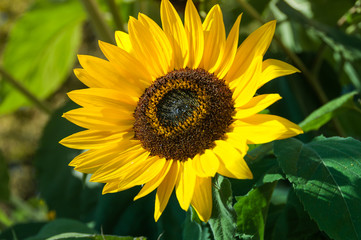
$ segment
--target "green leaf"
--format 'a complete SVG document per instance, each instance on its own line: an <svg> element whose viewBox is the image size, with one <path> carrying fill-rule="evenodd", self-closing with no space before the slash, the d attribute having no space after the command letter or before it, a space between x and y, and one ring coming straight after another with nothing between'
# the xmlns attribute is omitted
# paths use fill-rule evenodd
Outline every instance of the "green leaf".
<svg viewBox="0 0 361 240"><path fill-rule="evenodd" d="M270 205L269 212L266 224L269 236L271 236L271 239L284 240L299 239L308 240L312 240L325 239L321 237L322 235L315 222L311 220L308 214L304 209L301 203L292 188L289 192L286 205L278 206Z"/></svg>
<svg viewBox="0 0 361 240"><path fill-rule="evenodd" d="M187 212L185 222L184 220L183 233L183 240L206 240L210 239L209 228L208 230L208 225L202 222L198 219L200 221L192 220L192 219L196 217L198 218L198 216L193 208L191 207L189 211Z"/></svg>
<svg viewBox="0 0 361 240"><path fill-rule="evenodd" d="M35 222L33 223L22 223L14 225L7 229L3 231L0 235L0 240L13 240L17 239L21 240L33 236L38 233L41 228L47 223L43 222Z"/></svg>
<svg viewBox="0 0 361 240"><path fill-rule="evenodd" d="M264 184L273 182L278 180L283 179L283 173L280 167L276 158L270 155L271 151L273 147L272 143L261 145L246 154L245 159L250 169L253 174L253 179L249 180L229 179L232 184L232 188L234 195L246 195L252 188L260 186Z"/></svg>
<svg viewBox="0 0 361 240"><path fill-rule="evenodd" d="M9 200L10 193L9 186L9 179L8 168L6 163L0 151L0 201L5 201Z"/></svg>
<svg viewBox="0 0 361 240"><path fill-rule="evenodd" d="M82 184L82 174L74 171L68 164L75 156L81 153L81 151L67 148L58 143L61 139L82 129L61 117L63 113L77 106L73 103L72 102L54 112L51 118L46 126L35 157L35 165L37 173L37 178L40 195L46 202L50 210L55 210L57 218L89 219L93 214L94 206L98 200L99 195L101 195L101 185L93 183Z"/></svg>
<svg viewBox="0 0 361 240"><path fill-rule="evenodd" d="M3 67L29 91L40 99L44 99L54 92L64 81L70 73L75 61L75 57L81 41L81 28L85 15L79 1L62 1L45 7L34 9L28 12L21 18L17 21L9 35L9 39L3 53ZM30 105L29 101L15 89L2 80L1 84L3 85L0 92L0 114L11 112L21 106Z"/></svg>
<svg viewBox="0 0 361 240"><path fill-rule="evenodd" d="M46 239L49 240L60 240L65 239L71 240L75 239L82 240L128 240L146 240L146 238L142 237L138 237L120 236L104 235L96 234L92 234L76 233L71 232L67 233L63 233L52 236ZM28 240L32 239L31 237L30 239L26 239Z"/></svg>
<svg viewBox="0 0 361 240"><path fill-rule="evenodd" d="M302 129L306 132L313 130L317 130L329 121L334 117L339 114L340 110L340 108L345 107L351 106L355 103L353 103L353 97L358 93L356 92L352 92L347 94L346 94L339 97L327 103L318 109L313 112L303 121L299 124Z"/></svg>
<svg viewBox="0 0 361 240"><path fill-rule="evenodd" d="M264 234L266 218L270 201L276 182L272 183L269 183L262 186L254 189L247 194L246 196L236 197L237 203L233 206L237 214L237 233L241 235L244 234L248 236L253 236L252 239L264 239Z"/></svg>
<svg viewBox="0 0 361 240"><path fill-rule="evenodd" d="M214 180L213 195L213 202L212 215L209 221L215 240L228 239L234 239L235 235L236 225L236 214L233 208L233 198L231 186L230 181L219 174Z"/></svg>
<svg viewBox="0 0 361 240"><path fill-rule="evenodd" d="M275 142L274 147L274 151L286 176L293 185L296 193L303 205L305 209L316 222L321 230L325 231L332 239L361 239L361 220L360 216L361 208L361 142L351 138L342 138L338 137L328 138L321 137L308 144L304 144L296 139L289 139Z"/></svg>
<svg viewBox="0 0 361 240"><path fill-rule="evenodd" d="M35 236L25 239L28 240L40 240L47 239L59 234L66 233L74 233L93 234L96 232L85 225L85 224L78 221L73 220L69 219L57 219L55 220L50 222L43 226L36 236L35 234Z"/></svg>
<svg viewBox="0 0 361 240"><path fill-rule="evenodd" d="M309 18L308 18L301 13L290 6L284 1L278 1L276 5L278 8L292 20L301 24L305 27L309 29L313 29L321 39L325 42L335 51L342 53L347 59L352 60L361 58L361 38L351 35L349 35L338 29L321 23Z"/></svg>

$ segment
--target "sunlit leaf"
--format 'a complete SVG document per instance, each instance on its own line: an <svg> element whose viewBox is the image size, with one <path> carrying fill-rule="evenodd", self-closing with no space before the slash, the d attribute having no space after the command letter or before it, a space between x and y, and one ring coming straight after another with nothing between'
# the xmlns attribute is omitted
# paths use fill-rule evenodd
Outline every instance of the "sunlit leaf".
<svg viewBox="0 0 361 240"><path fill-rule="evenodd" d="M305 132L307 132L313 130L317 130L329 121L339 113L340 108L344 107L347 105L352 106L353 104L353 100L352 102L354 95L358 93L356 92L351 92L333 100L311 113L306 119L299 124Z"/></svg>
<svg viewBox="0 0 361 240"><path fill-rule="evenodd" d="M28 12L16 22L11 32L3 53L3 67L8 72L33 94L40 99L46 98L60 86L71 72L80 43L81 39L81 28L85 15L80 3L77 1L62 1L42 8L36 8ZM0 113L7 113L17 109L20 106L30 105L30 102L22 94L2 80L0 82L1 86L0 97Z"/></svg>
<svg viewBox="0 0 361 240"><path fill-rule="evenodd" d="M246 196L236 197L237 203L233 206L237 214L237 233L241 235L244 234L252 236L254 240L259 239L264 239L264 234L266 218L271 197L274 189L275 183L269 183L257 188L256 188L249 192Z"/></svg>
<svg viewBox="0 0 361 240"><path fill-rule="evenodd" d="M232 192L231 185L228 179L227 179L222 176L218 175L214 182L213 200L214 200L211 219L209 221L215 240L228 239L234 239L235 235L236 225L236 214L233 208L233 197Z"/></svg>
<svg viewBox="0 0 361 240"><path fill-rule="evenodd" d="M282 140L275 143L274 151L279 161L281 167L292 184L296 193L305 209L316 222L321 230L325 231L332 239L360 239L361 233L361 220L360 216L361 208L361 190L360 186L361 180L361 142L351 138L343 138L337 137L329 138L319 137L309 144L305 144L295 139Z"/></svg>

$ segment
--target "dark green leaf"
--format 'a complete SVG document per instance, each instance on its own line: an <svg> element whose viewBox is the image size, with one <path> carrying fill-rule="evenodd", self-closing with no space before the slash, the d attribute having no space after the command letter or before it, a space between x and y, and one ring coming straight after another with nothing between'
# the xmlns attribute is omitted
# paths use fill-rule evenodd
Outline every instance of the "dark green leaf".
<svg viewBox="0 0 361 240"><path fill-rule="evenodd" d="M46 223L44 222L36 222L34 223L25 223L17 224L7 229L0 234L0 240L15 240L15 237L19 240L25 239L32 236L36 235L39 231Z"/></svg>
<svg viewBox="0 0 361 240"><path fill-rule="evenodd" d="M77 106L72 103L61 108L55 112L45 128L35 159L35 165L37 172L37 178L40 195L46 202L50 210L54 210L57 217L64 218L70 218L86 220L91 220L96 202L101 194L101 185L94 183L88 183L83 186L82 179L82 174L73 170L68 164L76 155L81 154L79 150L70 149L58 144L61 139L77 131L82 129L76 126L65 119L61 117L63 113Z"/></svg>
<svg viewBox="0 0 361 240"><path fill-rule="evenodd" d="M269 236L270 234L271 239L284 240L298 239L309 240L328 239L325 235L321 233L317 226L315 222L311 220L308 214L304 209L302 205L292 189L288 193L287 205L276 206L271 204L268 216L266 225Z"/></svg>
<svg viewBox="0 0 361 240"><path fill-rule="evenodd" d="M324 231L333 239L361 239L361 220L360 216L361 208L361 142L351 138L339 138L341 137L325 138L321 137L308 144L304 144L296 139L291 139L279 141L275 143L274 151L280 163L281 167L292 184L297 195L308 213L317 223L320 229Z"/></svg>
<svg viewBox="0 0 361 240"><path fill-rule="evenodd" d="M0 151L0 201L4 201L8 200L10 195L9 184L9 179L8 168L6 163Z"/></svg>
<svg viewBox="0 0 361 240"><path fill-rule="evenodd" d="M232 192L231 185L228 179L227 179L222 176L218 175L214 180L213 195L213 206L211 219L209 221L215 240L228 239L234 239L235 235L236 225L236 214L233 208L233 197Z"/></svg>
<svg viewBox="0 0 361 240"><path fill-rule="evenodd" d="M264 239L264 235L265 223L269 204L276 182L272 183L269 183L262 186L254 189L247 194L246 196L236 197L237 203L233 206L237 214L237 232L241 237L243 233L248 236L253 236L252 239Z"/></svg>
<svg viewBox="0 0 361 240"><path fill-rule="evenodd" d="M26 88L36 96L41 99L46 98L57 89L69 74L74 64L76 55L81 39L81 28L85 15L78 1L64 1L41 8L35 9L28 12L21 18L17 21L10 34L9 39L3 53L3 65L6 70ZM1 103L0 106L0 113L7 113L14 110L20 106L29 105L28 100L11 86L4 82L0 94Z"/></svg>
<svg viewBox="0 0 361 240"><path fill-rule="evenodd" d="M329 121L339 113L340 108L353 105L353 98L356 93L357 95L357 92L351 92L335 99L327 103L318 109L313 112L303 121L299 124L302 129L306 132L313 130L318 130L318 129Z"/></svg>
<svg viewBox="0 0 361 240"><path fill-rule="evenodd" d="M210 237L208 225L202 222L197 222L191 219L196 216L198 215L192 207L187 213L183 228L183 240L206 240L210 239Z"/></svg>
<svg viewBox="0 0 361 240"><path fill-rule="evenodd" d="M273 146L272 143L261 145L251 151L246 155L245 159L251 170L253 174L253 179L249 180L230 179L232 184L232 188L234 195L244 195L248 193L253 187L261 186L266 183L270 183L278 180L283 179L282 172L275 157L269 156Z"/></svg>
<svg viewBox="0 0 361 240"><path fill-rule="evenodd" d="M361 58L361 38L351 35L349 35L338 29L333 27L328 26L314 20L308 18L301 13L290 6L284 1L278 1L276 5L281 11L287 15L292 20L301 24L305 27L315 30L319 37L331 47L335 51L340 52L348 59L352 60Z"/></svg>
<svg viewBox="0 0 361 240"><path fill-rule="evenodd" d="M89 234L93 234L96 232L85 225L85 224L74 220L68 219L57 219L55 220L50 222L43 226L36 236L35 234L35 236L25 239L28 240L41 240L50 238L50 239L55 235L66 233L78 233Z"/></svg>
<svg viewBox="0 0 361 240"><path fill-rule="evenodd" d="M65 239L71 240L75 239L80 240L146 240L146 238L142 237L116 236L106 235L95 234L91 234L77 233L71 232L69 233L64 233L55 235L48 238L46 239L49 240L63 240L61 239L67 240Z"/></svg>

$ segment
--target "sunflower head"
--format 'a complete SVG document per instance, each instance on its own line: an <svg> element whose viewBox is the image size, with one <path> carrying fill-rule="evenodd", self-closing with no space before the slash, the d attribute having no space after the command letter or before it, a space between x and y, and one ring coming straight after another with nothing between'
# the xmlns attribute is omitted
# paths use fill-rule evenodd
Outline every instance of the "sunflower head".
<svg viewBox="0 0 361 240"><path fill-rule="evenodd" d="M141 198L156 189L155 210L154 215L156 222L166 206L170 196L174 188L180 205L186 212L191 204L203 222L211 217L212 201L211 179L217 173L231 178L244 179L252 179L252 174L244 159L249 144L259 144L294 136L303 132L298 126L281 117L258 113L281 98L278 94L256 95L257 89L274 78L299 71L290 65L274 59L263 60L263 56L268 48L275 30L275 21L268 22L255 31L238 47L240 14L227 37L225 33L222 13L218 5L213 7L202 22L193 3L189 0L185 6L184 25L172 4L167 0L162 0L161 5L161 14L162 28L145 15L139 14L138 19L130 18L128 25L129 33L117 31L115 35L117 46L100 41L100 48L108 60L87 56L79 56L79 61L83 68L75 70L76 77L90 88L70 92L68 96L82 107L63 114L68 120L87 129L63 139L61 143L68 147L88 150L75 158L70 164L78 171L92 174L91 181L106 183L102 193L109 193L121 191L142 184L142 189L134 199Z"/></svg>

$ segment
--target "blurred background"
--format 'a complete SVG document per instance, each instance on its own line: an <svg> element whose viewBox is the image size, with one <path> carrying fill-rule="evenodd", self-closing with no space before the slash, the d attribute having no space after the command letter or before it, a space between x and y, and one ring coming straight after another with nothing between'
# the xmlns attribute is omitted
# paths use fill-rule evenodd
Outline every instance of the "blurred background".
<svg viewBox="0 0 361 240"><path fill-rule="evenodd" d="M164 234L173 234L175 240L186 216L173 199L157 225L153 220L154 194L133 203L132 199L139 189L133 189L117 194L101 196L101 184L87 182L87 177L75 172L67 165L80 151L65 148L58 143L62 138L78 131L78 127L61 118L62 113L77 107L65 96L68 91L84 88L71 71L79 65L76 54L86 54L104 58L97 45L98 39L113 43L114 30L127 31L128 16L137 16L138 12L145 13L160 24L160 1L150 0L82 0L0 0L0 233L0 237L9 236L8 227L15 226L30 237L31 230L35 235L46 222L58 218L72 219L89 224L94 229L110 234L156 237L169 226L176 229ZM361 102L358 94L361 90L361 0L225 0L221 1L205 0L194 0L202 19L214 4L220 3L227 33L239 14L243 12L240 31L240 40L244 39L253 31L267 21L277 19L276 35L265 58L276 58L295 66L303 72L276 79L261 88L259 93L279 93L284 98L269 109L271 113L285 117L294 122L300 123L315 110L326 104L330 110L318 118L319 124L312 125L300 139L306 142L319 135L361 138ZM95 5L106 27L97 27L89 14L89 3ZM171 1L182 16L186 1Z"/></svg>

